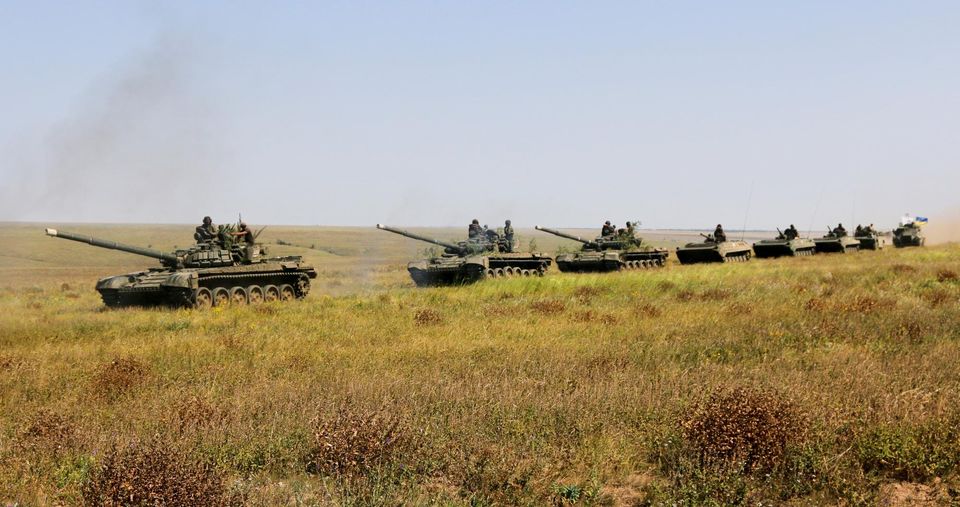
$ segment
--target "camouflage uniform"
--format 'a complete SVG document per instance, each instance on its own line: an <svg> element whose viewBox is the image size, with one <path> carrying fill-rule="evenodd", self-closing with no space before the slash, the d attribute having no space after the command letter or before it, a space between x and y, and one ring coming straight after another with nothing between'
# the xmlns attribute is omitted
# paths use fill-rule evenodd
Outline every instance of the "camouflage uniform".
<svg viewBox="0 0 960 507"><path fill-rule="evenodd" d="M784 233L784 234L787 240L791 240L796 239L799 235L798 231L797 230L793 224L791 224L789 228L788 227Z"/></svg>
<svg viewBox="0 0 960 507"><path fill-rule="evenodd" d="M602 227L601 236L608 236L613 235L617 232L615 226L611 225L610 221L606 221Z"/></svg>
<svg viewBox="0 0 960 507"><path fill-rule="evenodd" d="M468 228L468 237L473 238L478 236L482 234L483 230L480 225L478 220L474 219Z"/></svg>
<svg viewBox="0 0 960 507"><path fill-rule="evenodd" d="M847 233L845 229L842 225L843 224L838 224L838 226L832 230L835 237L844 237L848 234Z"/></svg>
<svg viewBox="0 0 960 507"><path fill-rule="evenodd" d="M212 219L208 216L204 217L202 225L196 227L194 237L198 243L202 242L211 241L217 238L218 233L217 228L212 224Z"/></svg>
<svg viewBox="0 0 960 507"><path fill-rule="evenodd" d="M504 238L506 243L507 252L512 252L514 243L514 230L510 220L506 220L505 225L503 231Z"/></svg>
<svg viewBox="0 0 960 507"><path fill-rule="evenodd" d="M720 242L728 241L721 224L718 224L713 234L714 240L719 243Z"/></svg>

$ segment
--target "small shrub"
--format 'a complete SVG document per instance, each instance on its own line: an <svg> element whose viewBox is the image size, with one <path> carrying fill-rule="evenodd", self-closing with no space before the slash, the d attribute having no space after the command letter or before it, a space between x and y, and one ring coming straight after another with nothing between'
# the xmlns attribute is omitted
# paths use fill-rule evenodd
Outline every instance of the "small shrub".
<svg viewBox="0 0 960 507"><path fill-rule="evenodd" d="M243 499L236 494L228 491L223 477L210 463L193 460L164 443L156 441L141 445L131 445L122 449L113 448L106 454L102 463L96 467L81 492L85 505L100 506L143 505L188 506L207 505L212 506L241 505Z"/></svg>
<svg viewBox="0 0 960 507"><path fill-rule="evenodd" d="M706 400L695 405L681 425L687 442L696 450L702 465L726 467L730 465L739 466L746 472L769 469L780 463L789 445L796 443L803 437L804 422L796 407L776 392L752 388L737 388L730 390L717 390Z"/></svg>
<svg viewBox="0 0 960 507"><path fill-rule="evenodd" d="M382 412L361 413L350 404L340 407L332 417L319 416L314 420L313 443L307 457L307 473L344 476L360 475L376 467L388 463L409 442L397 418L391 417Z"/></svg>
<svg viewBox="0 0 960 507"><path fill-rule="evenodd" d="M957 281L960 277L957 273L951 270L946 269L942 269L937 272L937 280L942 283L945 282L952 282Z"/></svg>
<svg viewBox="0 0 960 507"><path fill-rule="evenodd" d="M577 287L574 291L574 295L581 304L589 304L592 300L595 297L603 292L603 290L597 287L587 286Z"/></svg>
<svg viewBox="0 0 960 507"><path fill-rule="evenodd" d="M75 443L76 432L73 424L65 418L53 412L46 410L40 410L35 416L32 421L22 433L23 440L31 447L40 447L58 452L70 447Z"/></svg>
<svg viewBox="0 0 960 507"><path fill-rule="evenodd" d="M703 291L698 295L698 299L705 301L720 301L728 299L733 294L730 290L718 288L711 288Z"/></svg>
<svg viewBox="0 0 960 507"><path fill-rule="evenodd" d="M913 266L905 264L893 264L890 269L895 273L912 273L916 271L916 268Z"/></svg>
<svg viewBox="0 0 960 507"><path fill-rule="evenodd" d="M118 358L101 366L94 375L93 386L99 396L109 399L113 399L123 394L141 382L146 375L147 369L143 363L133 358Z"/></svg>
<svg viewBox="0 0 960 507"><path fill-rule="evenodd" d="M563 302L552 300L543 300L531 303L530 308L535 312L544 315L555 315L564 312L566 308Z"/></svg>
<svg viewBox="0 0 960 507"><path fill-rule="evenodd" d="M652 318L661 316L662 312L659 308L649 303L644 302L636 305L636 309L637 313L643 316Z"/></svg>
<svg viewBox="0 0 960 507"><path fill-rule="evenodd" d="M175 404L173 412L175 424L180 432L191 429L204 427L209 425L217 419L217 412L213 406L198 397L194 396L183 400L181 400Z"/></svg>
<svg viewBox="0 0 960 507"><path fill-rule="evenodd" d="M826 309L827 305L825 300L821 298L817 297L813 297L806 302L804 306L806 310L816 312L822 312Z"/></svg>
<svg viewBox="0 0 960 507"><path fill-rule="evenodd" d="M435 310L427 308L428 309L423 309L417 310L414 316L414 321L419 326L435 325L443 323L443 319L439 312Z"/></svg>

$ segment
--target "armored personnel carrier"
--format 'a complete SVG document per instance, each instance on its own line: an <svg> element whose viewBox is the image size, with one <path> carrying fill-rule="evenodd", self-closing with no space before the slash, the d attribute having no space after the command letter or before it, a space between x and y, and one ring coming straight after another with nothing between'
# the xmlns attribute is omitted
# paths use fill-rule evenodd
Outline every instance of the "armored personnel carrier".
<svg viewBox="0 0 960 507"><path fill-rule="evenodd" d="M222 240L199 243L189 248L167 253L48 228L45 232L50 236L89 244L98 247L122 251L159 260L162 266L137 272L104 278L97 282L96 287L107 307L148 306L191 307L202 308L232 304L258 303L264 301L287 301L306 297L310 288L310 279L316 278L317 274L314 268L303 263L300 256L266 258L260 245L239 244L229 240L230 228L221 231Z"/></svg>
<svg viewBox="0 0 960 507"><path fill-rule="evenodd" d="M776 238L763 240L753 243L753 250L756 257L761 258L772 258L784 256L809 256L815 254L815 243L812 239L796 237L792 239L788 239L787 235L778 229L778 235Z"/></svg>
<svg viewBox="0 0 960 507"><path fill-rule="evenodd" d="M535 229L578 242L582 244L581 251L561 254L556 257L557 268L562 272L599 272L618 271L624 269L643 269L663 266L670 253L665 249L644 245L641 237L622 235L599 236L592 241L545 227L535 226Z"/></svg>
<svg viewBox="0 0 960 507"><path fill-rule="evenodd" d="M677 257L681 264L686 264L716 262L744 262L749 260L752 254L750 244L739 240L717 242L713 235L700 234L704 237L704 242L694 242L688 243L682 247L678 247L676 251Z"/></svg>
<svg viewBox="0 0 960 507"><path fill-rule="evenodd" d="M896 248L911 247L909 246L918 247L924 246L925 242L925 238L919 225L914 222L910 222L896 228L893 232L893 243Z"/></svg>
<svg viewBox="0 0 960 507"><path fill-rule="evenodd" d="M551 265L552 259L543 253L512 252L512 245L495 231L488 230L474 238L456 243L452 243L430 238L378 223L376 228L439 246L445 249L441 255L408 263L408 270L415 284L421 287L426 286L460 284L475 282L486 278L519 276L542 276Z"/></svg>
<svg viewBox="0 0 960 507"><path fill-rule="evenodd" d="M887 242L887 238L876 231L872 230L866 231L854 237L859 243L859 250L882 250Z"/></svg>
<svg viewBox="0 0 960 507"><path fill-rule="evenodd" d="M860 246L860 241L843 233L839 234L828 228L828 233L822 237L814 239L817 253L840 253L855 252L859 250Z"/></svg>

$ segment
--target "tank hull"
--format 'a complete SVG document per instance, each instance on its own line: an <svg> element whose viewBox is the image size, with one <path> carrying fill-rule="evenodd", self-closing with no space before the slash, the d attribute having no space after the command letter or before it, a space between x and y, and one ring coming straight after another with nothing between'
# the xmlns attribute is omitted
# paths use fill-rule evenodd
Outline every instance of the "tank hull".
<svg viewBox="0 0 960 507"><path fill-rule="evenodd" d="M882 250L886 244L886 238L879 235L870 235L866 236L858 236L854 238L859 242L859 246L860 250Z"/></svg>
<svg viewBox="0 0 960 507"><path fill-rule="evenodd" d="M664 266L665 262L669 255L668 251L664 249L653 249L646 251L631 251L609 250L600 251L588 250L572 253L558 255L556 261L558 269L562 272L604 272L619 271L625 269L642 269L660 267Z"/></svg>
<svg viewBox="0 0 960 507"><path fill-rule="evenodd" d="M420 287L466 284L473 283L488 278L519 276L543 276L553 262L550 257L540 253L501 253L503 254L461 257L454 254L408 263L408 271L415 284Z"/></svg>
<svg viewBox="0 0 960 507"><path fill-rule="evenodd" d="M758 258L774 258L784 256L807 256L815 254L815 244L813 240L801 238L791 240L781 239L762 240L753 244L754 255Z"/></svg>
<svg viewBox="0 0 960 507"><path fill-rule="evenodd" d="M276 299L301 299L309 293L311 279L317 276L313 267L295 262L267 262L208 269L172 269L160 268L104 278L97 282L96 289L108 307L117 308L134 306L199 307L223 305L231 302L242 303ZM228 297L224 298L225 291Z"/></svg>
<svg viewBox="0 0 960 507"><path fill-rule="evenodd" d="M682 247L678 247L676 251L677 257L681 264L707 263L714 262L743 262L749 260L752 255L750 245L743 241L726 241L718 243L713 242L689 243Z"/></svg>
<svg viewBox="0 0 960 507"><path fill-rule="evenodd" d="M894 230L893 237L893 243L896 248L913 247L922 247L925 243L925 239L919 228L907 225L909 226L901 226Z"/></svg>
<svg viewBox="0 0 960 507"><path fill-rule="evenodd" d="M860 242L854 238L845 236L838 238L834 237L814 239L817 253L845 253L858 251L860 247Z"/></svg>

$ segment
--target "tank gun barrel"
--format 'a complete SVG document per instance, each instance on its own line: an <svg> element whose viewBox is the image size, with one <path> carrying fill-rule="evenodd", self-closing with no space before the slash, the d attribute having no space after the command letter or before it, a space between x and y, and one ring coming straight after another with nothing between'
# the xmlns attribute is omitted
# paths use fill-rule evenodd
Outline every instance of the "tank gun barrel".
<svg viewBox="0 0 960 507"><path fill-rule="evenodd" d="M397 234L414 239L430 243L455 251L463 251L463 248L455 244L412 233L404 230L398 229L381 224L377 224L376 228Z"/></svg>
<svg viewBox="0 0 960 507"><path fill-rule="evenodd" d="M62 231L46 227L45 232L48 236L66 239L89 244L93 246L109 249L118 250L130 253L157 259L165 263L176 264L180 261L177 256L170 254L146 248L137 247L123 244L118 242L103 240L84 235Z"/></svg>
<svg viewBox="0 0 960 507"><path fill-rule="evenodd" d="M536 225L534 229L541 231L561 237L575 241L579 242L585 245L591 245L596 244L592 241L588 240L584 240L583 238L552 229Z"/></svg>

